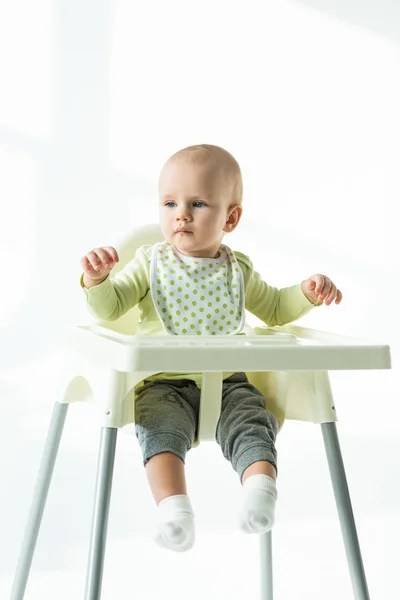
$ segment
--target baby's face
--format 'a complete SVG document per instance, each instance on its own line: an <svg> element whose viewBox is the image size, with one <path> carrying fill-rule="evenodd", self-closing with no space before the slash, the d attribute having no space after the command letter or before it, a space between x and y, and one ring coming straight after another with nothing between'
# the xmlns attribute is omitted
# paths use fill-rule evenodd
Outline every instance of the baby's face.
<svg viewBox="0 0 400 600"><path fill-rule="evenodd" d="M232 209L230 209L231 191L230 186L225 183L220 173L212 162L197 163L188 158L168 162L161 172L159 183L160 213L160 224L164 238L174 246L182 254L195 257L216 257L224 232L232 230L228 222Z"/></svg>

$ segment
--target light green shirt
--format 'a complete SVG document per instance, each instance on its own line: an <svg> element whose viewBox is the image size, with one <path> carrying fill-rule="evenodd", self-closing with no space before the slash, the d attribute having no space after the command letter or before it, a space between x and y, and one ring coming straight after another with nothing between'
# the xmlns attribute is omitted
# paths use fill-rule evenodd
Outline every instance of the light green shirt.
<svg viewBox="0 0 400 600"><path fill-rule="evenodd" d="M108 277L101 283L88 289L84 287L82 274L81 285L86 296L87 306L91 314L100 320L111 321L118 319L137 304L140 312L140 319L137 331L137 335L165 335L165 331L155 309L150 290L150 263L153 245L145 245L138 249L133 259L120 271L112 278ZM245 255L239 252L234 252L243 275L245 294L245 308L269 326L283 325L296 320L308 313L314 305L303 294L300 284L280 289L268 285L254 269L251 260ZM160 373L148 379L166 378L171 379L187 378L194 380L199 387L201 383L201 373ZM224 378L230 377L231 373L224 373Z"/></svg>

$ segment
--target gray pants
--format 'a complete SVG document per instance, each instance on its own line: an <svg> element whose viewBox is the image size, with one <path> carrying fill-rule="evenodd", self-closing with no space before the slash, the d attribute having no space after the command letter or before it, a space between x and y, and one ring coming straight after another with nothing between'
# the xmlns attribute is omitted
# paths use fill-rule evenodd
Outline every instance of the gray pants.
<svg viewBox="0 0 400 600"><path fill-rule="evenodd" d="M173 380L162 379L153 381L145 381L144 385L138 389L136 395L135 423L136 434L142 450L144 464L154 455L167 451L175 454L185 463L186 452L191 448L196 435L199 411L200 390L192 380L187 379ZM223 381L221 414L216 431L216 439L222 450L224 457L229 460L242 482L242 476L247 467L257 461L269 461L277 470L276 459L277 455L274 443L276 438L278 427L275 417L266 409L264 396L250 383L244 373L236 373Z"/></svg>

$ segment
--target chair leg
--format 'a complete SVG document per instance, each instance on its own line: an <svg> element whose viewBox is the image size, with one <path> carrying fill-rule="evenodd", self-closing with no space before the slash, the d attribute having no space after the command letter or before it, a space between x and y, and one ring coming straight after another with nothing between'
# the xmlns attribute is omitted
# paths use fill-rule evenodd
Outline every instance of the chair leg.
<svg viewBox="0 0 400 600"><path fill-rule="evenodd" d="M261 600L273 600L273 581L272 558L272 532L271 530L266 533L260 535L260 554L261 562L260 560L261 574Z"/></svg>
<svg viewBox="0 0 400 600"><path fill-rule="evenodd" d="M94 503L90 546L86 582L85 600L98 600L100 599L108 521L114 463L118 428L102 427L97 472L96 485Z"/></svg>
<svg viewBox="0 0 400 600"><path fill-rule="evenodd" d="M33 557L49 489L67 412L69 405L56 402L54 406L50 424L32 501L18 563L11 593L10 600L22 600L24 596Z"/></svg>
<svg viewBox="0 0 400 600"><path fill-rule="evenodd" d="M337 433L336 424L334 422L321 424L326 453L339 517L347 558L353 590L355 600L370 600L360 548L357 533L341 452Z"/></svg>

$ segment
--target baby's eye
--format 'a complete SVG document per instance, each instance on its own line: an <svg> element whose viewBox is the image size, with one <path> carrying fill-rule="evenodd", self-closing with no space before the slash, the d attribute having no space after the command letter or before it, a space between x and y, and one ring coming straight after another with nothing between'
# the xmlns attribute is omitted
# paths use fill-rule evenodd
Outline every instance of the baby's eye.
<svg viewBox="0 0 400 600"><path fill-rule="evenodd" d="M169 202L166 202L165 206L169 207L173 207L175 204L175 202L171 201L167 201Z"/></svg>
<svg viewBox="0 0 400 600"><path fill-rule="evenodd" d="M195 207L199 207L199 205L202 206L206 206L206 204L204 202L200 201L196 201L194 204Z"/></svg>

